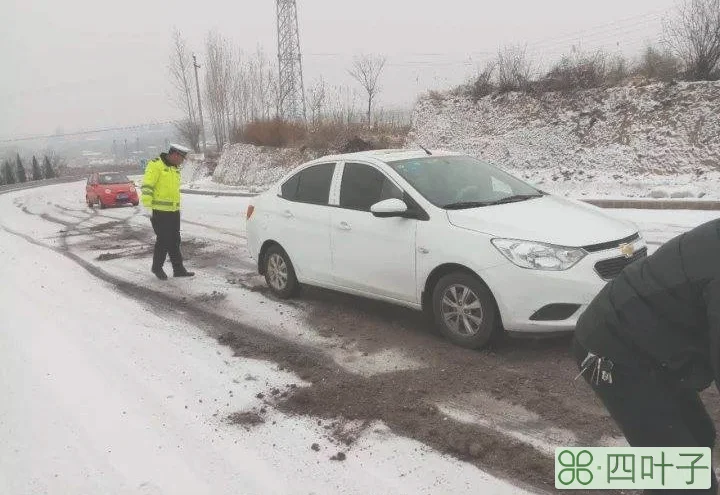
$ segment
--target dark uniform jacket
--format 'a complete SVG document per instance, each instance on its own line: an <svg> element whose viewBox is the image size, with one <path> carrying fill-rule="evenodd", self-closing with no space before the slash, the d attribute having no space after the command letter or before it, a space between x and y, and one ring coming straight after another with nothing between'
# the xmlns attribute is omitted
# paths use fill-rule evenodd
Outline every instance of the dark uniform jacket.
<svg viewBox="0 0 720 495"><path fill-rule="evenodd" d="M580 318L576 330L576 338L582 346L597 355L609 358L616 363L649 365L666 371L672 376L699 390L708 387L714 379L720 385L720 220L715 220L704 224L669 241L652 254L629 265L619 276L604 287Z"/></svg>

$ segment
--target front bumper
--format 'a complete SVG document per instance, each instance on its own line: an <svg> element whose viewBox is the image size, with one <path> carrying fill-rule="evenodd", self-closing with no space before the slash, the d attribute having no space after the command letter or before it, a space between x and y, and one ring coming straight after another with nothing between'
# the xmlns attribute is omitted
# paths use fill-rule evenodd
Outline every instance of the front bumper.
<svg viewBox="0 0 720 495"><path fill-rule="evenodd" d="M139 197L137 193L114 193L112 194L103 194L99 196L104 204L109 206L113 205L134 204L139 203ZM125 197L121 196L124 194Z"/></svg>
<svg viewBox="0 0 720 495"><path fill-rule="evenodd" d="M607 282L601 278L595 270L595 263L617 256L617 251L591 253L569 270L556 272L525 269L509 263L489 269L483 273L483 277L493 293L497 302L504 328L509 332L528 333L556 333L573 331L581 314ZM547 314L552 315L553 311L544 311L548 308L557 308L559 304L564 308L574 306L569 315L562 315L562 319L548 319ZM538 312L546 315L538 319Z"/></svg>

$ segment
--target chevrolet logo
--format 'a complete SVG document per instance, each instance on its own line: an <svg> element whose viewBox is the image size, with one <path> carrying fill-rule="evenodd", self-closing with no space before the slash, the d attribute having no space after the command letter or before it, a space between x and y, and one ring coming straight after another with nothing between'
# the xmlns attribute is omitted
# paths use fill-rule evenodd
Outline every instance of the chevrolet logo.
<svg viewBox="0 0 720 495"><path fill-rule="evenodd" d="M629 244L625 243L619 246L622 255L626 258L632 258L635 253L635 248L633 244Z"/></svg>

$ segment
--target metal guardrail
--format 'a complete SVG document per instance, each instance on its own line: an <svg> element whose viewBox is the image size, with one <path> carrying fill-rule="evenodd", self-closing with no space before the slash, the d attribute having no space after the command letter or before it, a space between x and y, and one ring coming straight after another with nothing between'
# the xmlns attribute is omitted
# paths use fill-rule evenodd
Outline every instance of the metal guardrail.
<svg viewBox="0 0 720 495"><path fill-rule="evenodd" d="M0 193L5 193L46 186L60 184L68 183L86 180L88 176L82 175L84 176L67 176L51 179L46 179L21 183L11 184L0 186Z"/></svg>
<svg viewBox="0 0 720 495"><path fill-rule="evenodd" d="M678 210L720 210L720 201L708 200L688 200L684 199L674 200L656 199L658 200L636 199L583 199L582 201L602 208L615 209L649 209Z"/></svg>
<svg viewBox="0 0 720 495"><path fill-rule="evenodd" d="M216 191L202 190L181 188L181 193L186 194L196 195L219 196L229 196L242 197L254 197L258 195L257 193L226 191Z"/></svg>

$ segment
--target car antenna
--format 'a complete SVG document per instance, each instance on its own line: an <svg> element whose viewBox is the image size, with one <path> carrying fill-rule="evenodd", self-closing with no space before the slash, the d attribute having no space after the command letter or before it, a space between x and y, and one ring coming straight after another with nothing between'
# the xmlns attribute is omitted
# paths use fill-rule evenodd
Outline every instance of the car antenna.
<svg viewBox="0 0 720 495"><path fill-rule="evenodd" d="M419 143L419 147L428 155L432 155L432 153L430 151L420 144Z"/></svg>

